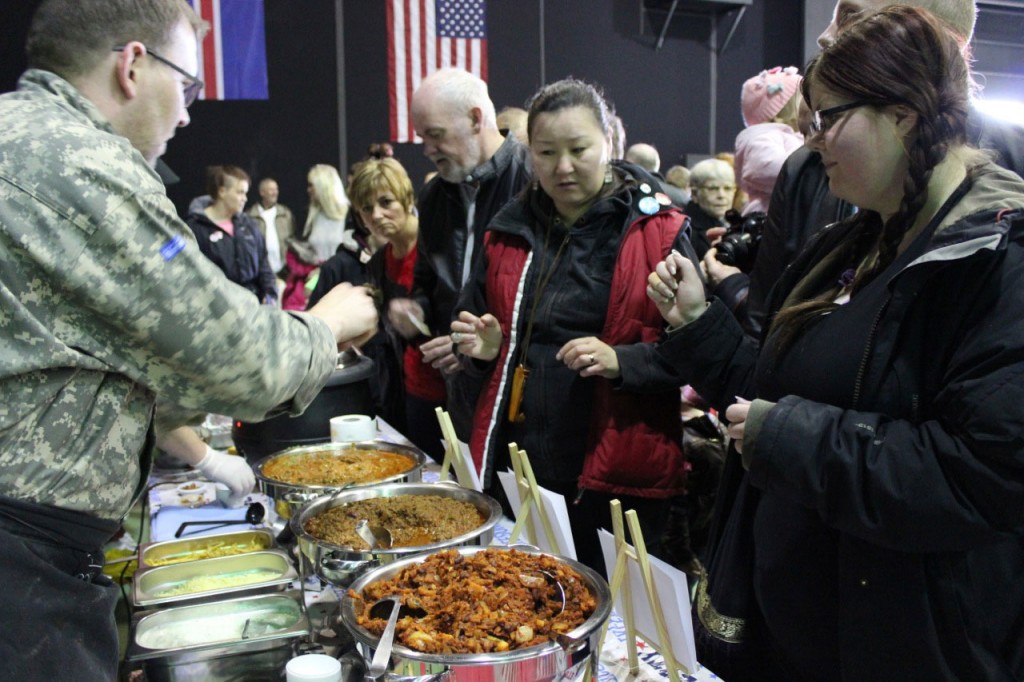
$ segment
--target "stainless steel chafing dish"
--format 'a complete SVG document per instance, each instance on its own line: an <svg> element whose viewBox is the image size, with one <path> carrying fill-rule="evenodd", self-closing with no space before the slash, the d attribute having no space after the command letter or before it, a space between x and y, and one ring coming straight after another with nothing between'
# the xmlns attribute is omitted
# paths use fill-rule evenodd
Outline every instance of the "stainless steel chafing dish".
<svg viewBox="0 0 1024 682"><path fill-rule="evenodd" d="M418 449L383 441L375 440L352 443L323 443L290 448L264 458L253 467L255 475L263 491L275 501L275 509L280 517L288 519L295 515L303 505L317 498L347 489L393 482L421 482L423 468L427 460L426 455ZM265 474L266 467L277 458L288 456L306 456L326 451L339 453L354 450L379 450L405 455L411 458L415 464L407 471L371 482L329 485L293 484L271 478Z"/></svg>
<svg viewBox="0 0 1024 682"><path fill-rule="evenodd" d="M281 680L285 664L294 655L297 642L309 634L309 625L295 592L252 596L210 603L139 612L133 618L126 660L144 665L147 680L151 682L173 682L201 680L205 682L221 682L229 680Z"/></svg>
<svg viewBox="0 0 1024 682"><path fill-rule="evenodd" d="M360 575L379 565L384 565L414 554L428 553L452 547L475 545L488 545L493 540L494 528L501 518L501 507L494 499L482 493L447 483L393 483L351 489L320 498L304 506L290 521L290 529L296 537L301 551L308 560L315 574L331 584L342 587L347 586ZM472 504L485 520L482 524L472 531L444 541L422 546L367 550L333 544L316 538L305 530L306 521L332 508L360 500L382 497L394 497L403 495L431 495L447 497Z"/></svg>
<svg viewBox="0 0 1024 682"><path fill-rule="evenodd" d="M139 550L139 570L203 559L202 553L224 549L224 555L238 555L251 552L272 549L274 545L274 535L269 529L249 529L143 544Z"/></svg>
<svg viewBox="0 0 1024 682"><path fill-rule="evenodd" d="M240 555L199 560L185 563L154 567L139 571L135 575L132 595L134 606L143 607L181 604L187 602L206 601L260 592L284 590L298 576L287 554L279 550L269 550ZM201 581L206 578L216 578L236 574L243 575L261 572L259 581L223 587L212 586L208 589L198 589L181 594L169 595L165 593L191 580Z"/></svg>
<svg viewBox="0 0 1024 682"><path fill-rule="evenodd" d="M595 571L576 561L555 557L559 561L569 565L580 575L595 597L596 607L591 616L578 627L553 641L541 645L497 653L467 654L439 654L423 653L395 643L387 673L389 682L408 681L413 678L454 679L468 679L474 682L547 682L553 680L580 680L586 677L593 662L596 666L601 628L610 616L612 605L611 593L607 582ZM375 569L356 580L341 600L341 621L355 638L357 650L367 663L371 661L379 638L356 624L357 599L352 596L361 594L366 586L377 581L392 578L405 567L423 560L423 555L406 558ZM466 556L489 548L481 547L465 547L455 550ZM544 553L516 547L518 551L539 555Z"/></svg>

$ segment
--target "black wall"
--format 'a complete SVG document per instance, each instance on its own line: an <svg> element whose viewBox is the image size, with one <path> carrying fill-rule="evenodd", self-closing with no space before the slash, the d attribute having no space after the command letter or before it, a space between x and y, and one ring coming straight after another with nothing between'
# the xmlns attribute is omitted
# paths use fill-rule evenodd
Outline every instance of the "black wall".
<svg viewBox="0 0 1024 682"><path fill-rule="evenodd" d="M496 106L521 105L542 83L541 70L548 82L571 75L599 83L625 122L628 142L649 142L660 150L664 167L683 160L686 154L731 150L735 136L743 126L738 103L742 82L762 69L776 64L800 66L802 0L753 0L726 49L718 58L716 140L709 140L710 63L708 14L678 13L670 24L666 40L659 51L653 47L665 15L651 13L642 24L641 0L491 0L488 4L489 89ZM371 11L366 0L344 0L344 26L349 154L358 159L370 142L387 138L386 26L383 3ZM398 145L395 152L417 182L431 167L416 145ZM724 41L735 13L718 15L718 41ZM544 23L544 62L542 66L540 25ZM765 25L765 17L773 17L770 27Z"/></svg>
<svg viewBox="0 0 1024 682"><path fill-rule="evenodd" d="M651 14L642 21L641 0L490 0L488 7L489 77L491 96L497 106L521 105L542 83L573 75L601 84L626 124L628 142L651 142L661 151L664 167L680 161L686 154L730 150L741 125L739 94L743 81L767 66L800 64L802 0L754 0L718 61L716 136L709 140L710 80L709 24L706 15L676 14L659 51L653 45L665 15ZM268 174L278 177L282 200L303 216L306 208L305 174L314 163L329 163L342 169L363 156L368 144L388 138L385 4L378 0L339 0L343 29L344 93L338 93L336 0L265 0L270 101L197 102L190 110L192 122L171 141L165 160L182 178L168 193L181 211L202 190L205 165L230 162L244 167L256 180ZM0 89L11 89L24 66L22 55L25 27L36 0L0 0L5 10L0 55ZM417 185L431 167L416 144L396 145L396 153ZM734 13L719 15L718 41L724 41ZM343 141L339 140L339 112L347 123Z"/></svg>

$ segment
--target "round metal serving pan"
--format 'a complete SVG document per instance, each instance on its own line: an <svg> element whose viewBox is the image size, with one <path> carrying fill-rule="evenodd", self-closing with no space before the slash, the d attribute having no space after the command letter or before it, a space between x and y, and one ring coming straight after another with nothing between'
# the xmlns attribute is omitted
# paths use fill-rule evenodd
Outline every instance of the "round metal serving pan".
<svg viewBox="0 0 1024 682"><path fill-rule="evenodd" d="M612 605L611 593L607 582L594 570L576 561L547 554L577 571L596 599L595 611L581 625L554 641L530 647L497 653L463 654L441 654L420 652L398 644L394 644L389 673L393 679L410 674L417 676L442 674L462 668L472 668L475 682L493 680L497 682L510 679L521 681L546 680L558 677L572 677L572 670L580 667L596 654L601 628L610 616ZM366 585L393 577L407 566L424 561L425 556L420 555L399 560L372 570L355 581L341 600L341 621L354 637L359 650L367 662L371 659L379 638L356 623L356 598L352 594L361 595ZM491 547L462 547L455 550L466 556L488 549L504 549ZM541 556L546 553L516 547L516 551Z"/></svg>
<svg viewBox="0 0 1024 682"><path fill-rule="evenodd" d="M378 440L347 443L328 442L289 448L263 458L253 467L255 476L264 492L275 501L276 510L281 517L288 519L298 513L302 506L317 498L351 488L356 488L394 482L419 482L422 477L422 470L428 459L423 452L415 448ZM324 485L308 484L295 484L268 477L264 472L267 465L279 457L311 455L315 453L348 451L353 450L380 450L405 455L411 458L415 464L408 470L392 476L369 482Z"/></svg>
<svg viewBox="0 0 1024 682"><path fill-rule="evenodd" d="M316 574L328 582L340 587L346 587L360 575L379 565L384 565L414 554L428 553L452 547L472 545L488 545L493 540L494 528L501 518L502 512L498 502L485 494L448 483L390 483L350 489L317 499L305 505L289 520L291 530ZM369 550L334 544L315 537L304 529L307 521L333 508L361 500L408 495L429 495L445 497L472 504L485 520L481 525L471 531L449 539L427 545Z"/></svg>

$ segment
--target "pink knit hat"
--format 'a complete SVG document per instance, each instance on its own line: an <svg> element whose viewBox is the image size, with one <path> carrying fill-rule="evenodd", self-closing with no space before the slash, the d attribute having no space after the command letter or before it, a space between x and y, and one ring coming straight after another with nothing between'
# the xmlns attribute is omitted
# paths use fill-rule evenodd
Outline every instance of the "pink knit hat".
<svg viewBox="0 0 1024 682"><path fill-rule="evenodd" d="M778 114L797 91L802 79L796 67L775 67L745 81L742 89L741 102L743 117L746 126L769 122Z"/></svg>

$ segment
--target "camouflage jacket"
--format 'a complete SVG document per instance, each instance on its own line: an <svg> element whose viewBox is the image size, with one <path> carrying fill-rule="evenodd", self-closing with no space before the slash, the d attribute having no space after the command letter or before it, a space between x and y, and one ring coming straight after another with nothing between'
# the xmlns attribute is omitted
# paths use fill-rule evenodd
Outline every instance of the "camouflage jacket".
<svg viewBox="0 0 1024 682"><path fill-rule="evenodd" d="M232 283L201 254L189 229L178 217L158 177L141 156L72 85L50 72L30 70L23 75L16 92L0 96L0 315L0 495L116 519L126 512L142 472L139 459L153 424L155 400L193 412L214 412L257 421L279 406L297 415L311 402L334 369L337 347L327 325L314 317L262 307L248 291Z"/></svg>

